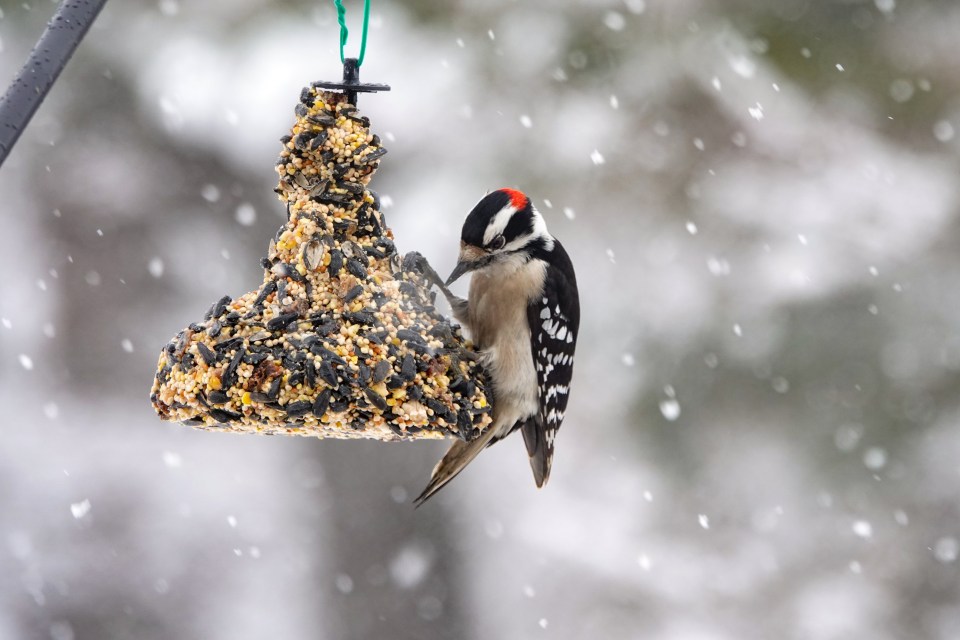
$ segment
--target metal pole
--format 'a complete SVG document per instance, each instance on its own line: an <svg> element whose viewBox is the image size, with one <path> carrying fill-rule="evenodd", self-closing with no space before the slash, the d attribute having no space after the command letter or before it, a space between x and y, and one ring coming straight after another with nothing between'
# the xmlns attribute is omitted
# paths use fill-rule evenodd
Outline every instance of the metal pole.
<svg viewBox="0 0 960 640"><path fill-rule="evenodd" d="M0 168L38 108L107 0L63 0L48 23L44 32L31 52L27 60L0 101Z"/></svg>

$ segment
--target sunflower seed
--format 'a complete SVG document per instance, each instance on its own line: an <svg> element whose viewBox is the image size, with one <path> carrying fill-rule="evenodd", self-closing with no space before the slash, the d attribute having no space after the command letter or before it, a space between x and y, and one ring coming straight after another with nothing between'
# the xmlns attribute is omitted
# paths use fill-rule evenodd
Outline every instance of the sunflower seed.
<svg viewBox="0 0 960 640"><path fill-rule="evenodd" d="M317 240L312 240L304 245L303 252L303 256L304 264L308 270L313 271L320 267L324 253L323 245Z"/></svg>
<svg viewBox="0 0 960 640"><path fill-rule="evenodd" d="M278 397L282 382L282 378L278 376L279 377L274 378L267 392L267 396L270 401L275 401Z"/></svg>
<svg viewBox="0 0 960 640"><path fill-rule="evenodd" d="M343 255L341 251L337 249L333 249L330 254L330 262L328 266L328 273L333 276L338 276L343 266Z"/></svg>
<svg viewBox="0 0 960 640"><path fill-rule="evenodd" d="M366 387L363 392L372 405L376 407L382 411L386 411L388 408L387 400L381 395L372 389Z"/></svg>
<svg viewBox="0 0 960 640"><path fill-rule="evenodd" d="M221 381L224 387L232 387L236 381L236 373L240 363L244 354L242 350L238 350L226 368L224 374L221 379Z"/></svg>
<svg viewBox="0 0 960 640"><path fill-rule="evenodd" d="M408 382L413 380L416 375L416 363L414 357L410 354L406 354L403 358L401 368L400 375L403 380Z"/></svg>
<svg viewBox="0 0 960 640"><path fill-rule="evenodd" d="M328 388L320 392L317 396L313 404L312 409L313 414L318 418L322 418L328 409L332 390Z"/></svg>
<svg viewBox="0 0 960 640"><path fill-rule="evenodd" d="M337 375L329 361L323 361L320 366L318 372L322 380L328 384L331 387L335 389L339 387L339 381Z"/></svg>
<svg viewBox="0 0 960 640"><path fill-rule="evenodd" d="M296 312L290 312L286 313L283 313L267 322L267 329L271 331L278 331L283 329L297 319L298 315Z"/></svg>
<svg viewBox="0 0 960 640"><path fill-rule="evenodd" d="M303 415L310 411L312 406L312 403L308 401L300 401L289 404L285 407L287 415L293 417L298 417Z"/></svg>
<svg viewBox="0 0 960 640"><path fill-rule="evenodd" d="M374 383L379 383L386 379L392 370L390 362L385 360L378 361L373 370L372 379Z"/></svg>
<svg viewBox="0 0 960 640"><path fill-rule="evenodd" d="M368 153L360 159L360 164L369 164L377 160L383 156L387 153L387 148L379 147Z"/></svg>
<svg viewBox="0 0 960 640"><path fill-rule="evenodd" d="M422 336L417 332L412 330L404 329L400 329L396 331L397 338L406 342L410 342L421 343L425 342Z"/></svg>
<svg viewBox="0 0 960 640"><path fill-rule="evenodd" d="M363 280L367 278L367 270L359 260L355 258L351 258L347 260L347 270L358 279Z"/></svg>
<svg viewBox="0 0 960 640"><path fill-rule="evenodd" d="M225 423L238 420L242 417L241 414L221 409L211 409L209 412L210 417L219 423Z"/></svg>
<svg viewBox="0 0 960 640"><path fill-rule="evenodd" d="M344 303L350 303L356 298L363 293L363 289L362 285L357 285L352 288L344 295L342 299Z"/></svg>
<svg viewBox="0 0 960 640"><path fill-rule="evenodd" d="M201 357L208 366L212 366L216 364L217 360L216 354L207 345L202 342L196 342L197 349Z"/></svg>
<svg viewBox="0 0 960 640"><path fill-rule="evenodd" d="M229 398L228 394L222 391L210 391L207 396L208 401L213 404L224 404L228 402Z"/></svg>

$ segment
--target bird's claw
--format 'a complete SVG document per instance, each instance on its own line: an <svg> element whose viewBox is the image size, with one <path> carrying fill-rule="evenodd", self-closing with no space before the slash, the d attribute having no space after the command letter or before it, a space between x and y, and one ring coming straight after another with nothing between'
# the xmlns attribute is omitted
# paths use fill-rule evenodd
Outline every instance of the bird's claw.
<svg viewBox="0 0 960 640"><path fill-rule="evenodd" d="M403 260L405 269L417 271L423 275L431 285L436 286L443 292L447 293L447 289L442 278L437 273L429 263L425 256L417 252L410 252L405 255Z"/></svg>

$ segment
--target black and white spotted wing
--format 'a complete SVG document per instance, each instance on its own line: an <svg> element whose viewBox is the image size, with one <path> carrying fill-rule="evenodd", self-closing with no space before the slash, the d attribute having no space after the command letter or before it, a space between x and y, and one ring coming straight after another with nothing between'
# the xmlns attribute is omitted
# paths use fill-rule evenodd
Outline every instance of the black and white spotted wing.
<svg viewBox="0 0 960 640"><path fill-rule="evenodd" d="M537 375L539 399L539 413L523 424L521 428L537 485L542 486L549 478L556 434L562 423L568 400L573 370L574 356L579 327L579 301L575 275L569 258L560 243L555 241L548 264L543 294L529 303L527 313L531 334L532 353Z"/></svg>

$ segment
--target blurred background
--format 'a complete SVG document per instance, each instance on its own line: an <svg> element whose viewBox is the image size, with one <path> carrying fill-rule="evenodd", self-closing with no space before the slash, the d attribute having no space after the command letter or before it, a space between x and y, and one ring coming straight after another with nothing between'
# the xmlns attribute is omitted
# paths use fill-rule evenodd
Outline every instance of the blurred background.
<svg viewBox="0 0 960 640"><path fill-rule="evenodd" d="M624 638L670 640L957 638L960 631L960 287L960 50L960 5L949 0L665 0L374 2L363 81L391 83L393 91L359 101L390 150L374 180L401 250L421 250L443 272L453 266L462 218L487 190L514 185L530 194L578 268L583 314L575 379L550 485L537 492L519 438L488 450L455 482L417 512L410 506L446 445L365 443L207 434L157 420L147 398L160 347L223 294L239 295L260 283L259 258L285 214L274 196L274 164L302 85L341 76L334 9L329 2L162 0L109 3L1 171L0 182L0 638L104 638L569 639ZM0 1L0 86L10 83L56 5ZM361 2L348 2L349 51L358 51Z"/></svg>

